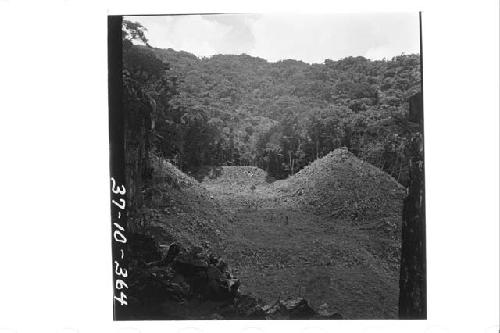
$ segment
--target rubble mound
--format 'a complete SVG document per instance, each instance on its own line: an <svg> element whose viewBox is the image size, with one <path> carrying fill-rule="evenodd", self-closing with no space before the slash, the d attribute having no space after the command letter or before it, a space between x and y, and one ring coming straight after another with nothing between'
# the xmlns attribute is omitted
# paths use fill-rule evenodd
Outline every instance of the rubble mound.
<svg viewBox="0 0 500 333"><path fill-rule="evenodd" d="M219 253L229 221L227 214L216 199L195 179L187 175L165 160L151 155L152 178L151 183L144 187L144 204L142 208L130 214L129 219L132 232L145 233L155 237L163 247L173 242L180 242L188 246L200 245L211 248L214 252Z"/></svg>
<svg viewBox="0 0 500 333"><path fill-rule="evenodd" d="M265 184L268 179L267 173L263 170L257 167L253 166L221 166L219 167L214 167L211 173L203 179L203 182L209 184L215 182L220 184L225 183L233 185L258 185Z"/></svg>
<svg viewBox="0 0 500 333"><path fill-rule="evenodd" d="M164 159L153 155L151 155L151 166L153 170L153 177L156 182L164 182L176 188L196 186L198 182L193 178L187 175L176 167L171 163Z"/></svg>
<svg viewBox="0 0 500 333"><path fill-rule="evenodd" d="M237 207L243 205L250 207L255 200L259 200L259 197L263 197L263 190L267 188L274 179L268 176L266 171L254 166L221 166L216 169L213 177L205 177L201 185L205 187L209 192L216 194L217 197L223 201L230 202L230 207Z"/></svg>
<svg viewBox="0 0 500 333"><path fill-rule="evenodd" d="M129 295L129 311L127 315L128 319L136 320L155 319L217 319L342 319L341 314L328 312L326 305L317 312L311 308L304 298L282 300L270 305L263 304L261 300L249 295L242 294L239 290L240 282L230 271L227 264L220 258L199 247L185 248L177 243L171 244L168 249L161 249L155 240L150 236L139 234L131 234L129 245L130 258ZM136 247L140 247L143 251L137 251Z"/></svg>
<svg viewBox="0 0 500 333"><path fill-rule="evenodd" d="M322 158L318 159L287 180L278 181L271 185L288 203L314 209L318 213L330 215L337 218L348 219L356 221L377 221L387 219L395 219L400 220L405 189L391 176L372 165L357 158L344 147L333 151Z"/></svg>

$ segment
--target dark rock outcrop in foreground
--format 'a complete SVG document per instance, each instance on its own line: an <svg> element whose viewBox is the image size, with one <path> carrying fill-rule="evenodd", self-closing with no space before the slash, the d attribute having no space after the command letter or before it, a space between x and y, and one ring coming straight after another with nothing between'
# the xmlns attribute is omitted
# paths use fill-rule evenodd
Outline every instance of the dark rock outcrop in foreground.
<svg viewBox="0 0 500 333"><path fill-rule="evenodd" d="M426 248L425 192L424 149L422 96L421 92L410 99L410 121L419 122L420 132L413 136L409 145L410 157L410 181L408 195L404 200L402 234L402 249L400 274L399 315L399 319L427 319Z"/></svg>
<svg viewBox="0 0 500 333"><path fill-rule="evenodd" d="M172 244L164 254L151 236L137 234L129 235L130 256L129 267L129 302L126 320L205 319L342 319L341 314L329 312L326 303L317 311L313 310L304 298L278 300L273 304L265 304L260 300L252 296L243 294L239 292L240 281L232 275L224 261L199 247L187 249L176 243ZM141 248L141 252L133 252L137 246Z"/></svg>

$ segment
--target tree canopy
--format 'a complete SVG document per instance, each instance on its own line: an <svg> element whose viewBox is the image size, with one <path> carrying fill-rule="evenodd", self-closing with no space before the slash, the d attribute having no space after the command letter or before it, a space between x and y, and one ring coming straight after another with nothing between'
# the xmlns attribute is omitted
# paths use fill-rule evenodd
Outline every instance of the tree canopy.
<svg viewBox="0 0 500 333"><path fill-rule="evenodd" d="M124 79L131 114L139 115L150 123L147 128L150 151L172 161L185 172L194 172L206 165L254 165L263 168L276 178L283 178L295 173L308 164L336 148L344 146L361 158L383 169L404 184L408 183L408 168L405 156L407 141L419 128L408 122L408 99L420 90L420 55L401 55L388 60L370 60L363 57L350 57L335 61L326 59L323 64L309 64L294 60L285 60L273 63L247 55L217 55L201 59L187 52L149 47L144 28L139 23L124 22ZM145 45L132 45L137 41Z"/></svg>

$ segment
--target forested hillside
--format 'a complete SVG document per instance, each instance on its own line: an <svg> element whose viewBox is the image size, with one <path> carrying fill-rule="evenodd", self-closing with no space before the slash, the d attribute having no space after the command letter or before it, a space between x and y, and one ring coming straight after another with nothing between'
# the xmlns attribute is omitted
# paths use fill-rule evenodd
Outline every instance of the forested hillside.
<svg viewBox="0 0 500 333"><path fill-rule="evenodd" d="M408 182L408 170L406 154L407 141L418 128L408 122L408 98L420 90L420 72L419 55L401 55L389 60L372 61L361 57L349 57L338 61L326 60L321 64L309 64L294 60L285 60L274 63L247 55L217 55L207 58L199 58L187 52L133 45L129 40L142 39L137 34L125 40L124 49L125 79L135 80L141 87L145 104L150 104L152 128L151 143L153 152L169 160L183 171L192 173L207 165L255 165L265 170L273 177L281 179L295 173L316 159L339 147L346 147L357 156L389 173L405 186Z"/></svg>
<svg viewBox="0 0 500 333"><path fill-rule="evenodd" d="M374 61L357 56L315 65L288 59L274 63L247 55L217 55L203 59L187 52L150 47L141 24L123 21L123 113L125 117L125 166L128 202L128 229L137 240L137 247L129 246L129 252L137 254L130 267L135 318L189 319L198 318L275 318L297 312L308 317L362 319L397 318L402 228L402 214L419 206L407 200L403 210L403 198L408 191L419 204L423 203L414 170L423 168L423 160L414 156L421 151L421 120L420 68L419 55L401 55L390 60ZM413 261L413 245L407 242L406 257ZM137 249L154 248L150 257ZM404 281L409 286L414 276L407 274ZM413 189L405 190L410 182L410 170ZM281 305L282 297L292 299ZM227 313L221 306L230 307Z"/></svg>

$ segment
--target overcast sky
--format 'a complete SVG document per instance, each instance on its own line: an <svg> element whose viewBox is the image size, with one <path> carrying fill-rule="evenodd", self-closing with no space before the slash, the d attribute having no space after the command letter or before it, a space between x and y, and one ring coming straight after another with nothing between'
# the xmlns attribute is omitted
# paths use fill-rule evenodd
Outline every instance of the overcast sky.
<svg viewBox="0 0 500 333"><path fill-rule="evenodd" d="M419 30L418 13L387 13L369 14L354 14L297 15L245 14L198 15L180 16L139 16L124 18L139 22L148 29L146 34L152 46L162 48L170 48L187 51L200 57L218 54L247 54L260 57L272 62L284 59L295 59L310 63L322 63L326 59L336 60L349 56L363 56L370 59L390 58L402 54L419 53Z"/></svg>

